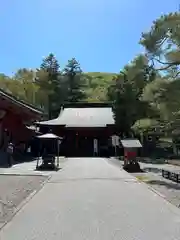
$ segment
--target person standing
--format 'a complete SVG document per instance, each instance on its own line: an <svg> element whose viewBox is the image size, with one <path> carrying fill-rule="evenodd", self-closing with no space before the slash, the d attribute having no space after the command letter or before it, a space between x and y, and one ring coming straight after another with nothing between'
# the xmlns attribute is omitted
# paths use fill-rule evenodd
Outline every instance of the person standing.
<svg viewBox="0 0 180 240"><path fill-rule="evenodd" d="M13 158L14 147L13 143L9 142L7 148L7 162L9 167L11 167L12 166Z"/></svg>
<svg viewBox="0 0 180 240"><path fill-rule="evenodd" d="M93 146L94 144L94 155L95 157L98 156L98 139L94 139Z"/></svg>

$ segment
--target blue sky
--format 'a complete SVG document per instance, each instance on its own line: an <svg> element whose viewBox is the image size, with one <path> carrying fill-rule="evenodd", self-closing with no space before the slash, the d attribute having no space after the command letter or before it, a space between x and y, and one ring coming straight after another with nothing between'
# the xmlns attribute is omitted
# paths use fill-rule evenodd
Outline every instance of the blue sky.
<svg viewBox="0 0 180 240"><path fill-rule="evenodd" d="M177 10L179 0L78 0L7 0L1 2L0 23L0 30L1 34L0 41L0 72L10 75L15 72L20 67L35 68L39 66L43 57L52 52L56 55L62 68L69 58L75 57L80 63L83 71L87 72L91 71L98 72L119 72L122 67L139 53L143 51L142 47L138 43L142 32L149 29L153 21L162 14Z"/></svg>

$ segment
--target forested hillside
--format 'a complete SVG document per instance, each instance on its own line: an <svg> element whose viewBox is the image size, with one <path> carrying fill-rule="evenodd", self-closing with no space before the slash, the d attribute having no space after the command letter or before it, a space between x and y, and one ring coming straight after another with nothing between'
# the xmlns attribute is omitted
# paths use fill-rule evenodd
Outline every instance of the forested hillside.
<svg viewBox="0 0 180 240"><path fill-rule="evenodd" d="M15 75L11 77L0 74L0 88L9 93L20 99L25 101L28 103L33 104L37 107L47 108L46 107L45 105L46 99L42 99L47 97L45 93L45 96L41 96L39 95L40 91L40 89L38 85L35 80L35 77L37 77L39 73L25 68L21 68L23 69L19 69ZM85 93L85 97L82 101L95 102L102 102L107 101L107 91L109 86L111 85L113 77L117 75L116 74L110 73L92 72L88 72L90 73L84 73L83 72L82 77L84 81L84 86L83 86Z"/></svg>
<svg viewBox="0 0 180 240"><path fill-rule="evenodd" d="M117 74L109 73L93 72L89 72L91 73L85 73L85 78L87 83L86 94L86 100L89 102L101 102L108 101L108 98L107 93L108 89L112 83L114 76L118 75Z"/></svg>
<svg viewBox="0 0 180 240"><path fill-rule="evenodd" d="M127 135L131 133L132 129L143 134L147 132L155 132L166 135L178 133L180 129L180 53L180 13L176 12L161 16L153 22L151 27L148 32L144 32L140 37L140 43L144 48L144 52L134 57L131 62L119 70L119 74L111 73L104 73L98 72L84 73L81 68L80 63L74 58L70 59L65 67L61 68L60 60L56 59L55 55L49 54L46 58L42 60L42 64L34 71L23 68L18 70L11 78L2 74L0 76L0 87L6 91L25 101L43 109L49 113L49 117L55 116L53 112L65 101L72 102L84 101L97 102L112 101L114 114L116 123L124 134Z"/></svg>

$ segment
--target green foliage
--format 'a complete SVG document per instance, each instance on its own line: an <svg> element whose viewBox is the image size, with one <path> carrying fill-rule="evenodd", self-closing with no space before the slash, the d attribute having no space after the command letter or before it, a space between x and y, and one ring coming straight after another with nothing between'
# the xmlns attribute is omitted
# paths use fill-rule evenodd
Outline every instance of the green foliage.
<svg viewBox="0 0 180 240"><path fill-rule="evenodd" d="M55 117L54 113L60 105L64 101L63 96L64 98L64 83L61 72L60 71L60 66L55 56L51 53L45 59L44 58L42 63L38 72L38 77L36 80L37 85L39 86L39 90L42 96L43 96L42 100L44 100L45 104L45 110L46 108L49 114L49 118L51 118Z"/></svg>
<svg viewBox="0 0 180 240"><path fill-rule="evenodd" d="M22 100L44 110L45 112L49 112L49 117L56 117L59 111L61 104L67 101L79 101L98 102L102 102L107 101L107 90L112 81L113 76L117 74L105 73L83 73L78 62L74 59L69 60L67 66L62 70L60 69L59 64L54 55L50 54L49 56L44 59L40 67L35 70L31 70L23 68L17 71L14 76L10 77L0 74L0 87L4 90Z"/></svg>
<svg viewBox="0 0 180 240"><path fill-rule="evenodd" d="M108 90L111 85L113 81L114 76L118 75L116 74L110 73L92 72L88 72L90 73L84 73L85 82L86 87L85 90L87 101L92 102L104 102L108 100L107 95L109 90Z"/></svg>
<svg viewBox="0 0 180 240"><path fill-rule="evenodd" d="M146 119L141 119L136 121L134 125L132 127L133 130L138 133L143 133L156 132L160 129L159 128L160 125L158 121L154 119L144 118Z"/></svg>
<svg viewBox="0 0 180 240"><path fill-rule="evenodd" d="M178 68L180 64L180 15L179 11L174 13L170 13L165 15L163 15L158 19L154 21L152 26L149 32L146 32L142 34L142 39L141 37L140 43L145 47L147 55L152 62L153 65L158 65L157 70L169 71L174 74L172 75L176 77L179 73Z"/></svg>
<svg viewBox="0 0 180 240"><path fill-rule="evenodd" d="M141 128L139 126L145 130L153 128L156 121L156 130L158 129L166 135L172 135L173 131L177 132L180 126L180 104L179 100L180 86L179 72L180 58L180 12L176 12L162 16L153 22L153 24L149 32L143 33L140 42L145 48L147 58L149 62L151 70L153 66L153 68L156 73L156 76L153 81L152 81L145 86L142 93L141 100L148 102L151 107L156 113L157 116L153 119L149 119L149 126L138 120L134 126L135 129ZM163 77L161 76L161 72L163 72Z"/></svg>
<svg viewBox="0 0 180 240"><path fill-rule="evenodd" d="M36 70L32 71L33 70L24 69L26 72L26 74L19 75L19 69L16 74L11 78L2 74L0 76L0 87L4 90L20 99L24 100L29 103L48 111L48 96L54 93L54 91L51 85L51 81L48 81L48 72L41 69ZM92 102L102 102L107 101L107 92L108 88L112 82L112 78L117 74L105 73L85 73L81 72L81 87L84 94L85 98L81 100ZM61 88L56 88L55 92L58 95L56 100L58 101L56 103L58 110L60 105L63 101L67 101L68 89L68 84L67 77L66 79L60 70L58 77L58 82L61 86ZM26 94L28 91L28 97ZM34 94L34 100L32 92Z"/></svg>
<svg viewBox="0 0 180 240"><path fill-rule="evenodd" d="M85 96L83 89L84 84L82 72L80 65L75 58L70 59L72 60L68 60L68 64L65 67L63 71L63 75L65 78L67 82L67 89L68 89L66 101L71 102L77 102L82 100L86 97Z"/></svg>
<svg viewBox="0 0 180 240"><path fill-rule="evenodd" d="M55 55L51 53L45 58L44 58L42 63L40 67L42 69L47 72L48 72L48 74L55 78L56 78L57 73L58 74L60 66L55 56L53 56Z"/></svg>
<svg viewBox="0 0 180 240"><path fill-rule="evenodd" d="M34 96L37 92L38 90L38 86L34 85L31 78L32 72L26 69L21 69L11 78L6 76L2 74L0 76L0 85L1 89L2 89L8 93L12 94L12 95L16 96L16 98L27 101L28 102L33 104L37 104L35 102Z"/></svg>
<svg viewBox="0 0 180 240"><path fill-rule="evenodd" d="M145 87L148 83L153 80L149 78L151 73L147 70L149 69L148 62L145 56L139 54L128 66L127 64L117 77L114 77L114 81L110 86L108 90L108 94L109 100L113 101L114 105L113 107L116 124L121 132L123 134L128 136L131 131L131 128L138 119L147 117L152 111L148 102L141 99L142 94Z"/></svg>

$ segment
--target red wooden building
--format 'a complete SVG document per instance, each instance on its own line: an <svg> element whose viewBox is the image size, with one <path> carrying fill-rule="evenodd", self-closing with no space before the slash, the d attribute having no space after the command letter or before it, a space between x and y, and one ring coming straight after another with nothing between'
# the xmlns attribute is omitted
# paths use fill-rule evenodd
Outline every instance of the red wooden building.
<svg viewBox="0 0 180 240"><path fill-rule="evenodd" d="M63 137L63 141L61 145L61 154L68 156L92 156L96 153L99 157L106 148L111 146L111 136L116 133L115 125L113 115L112 108L111 104L107 103L72 103L70 104L65 104L61 109L59 116L55 119L38 123L40 126L40 131L45 133L50 130L57 135Z"/></svg>
<svg viewBox="0 0 180 240"><path fill-rule="evenodd" d="M13 143L17 144L20 142L25 142L29 140L33 134L33 131L25 127L35 121L40 120L42 116L42 112L33 107L32 106L25 103L16 99L16 98L9 94L1 90L0 91L0 148L1 150L6 143L7 145L7 141L13 141Z"/></svg>

